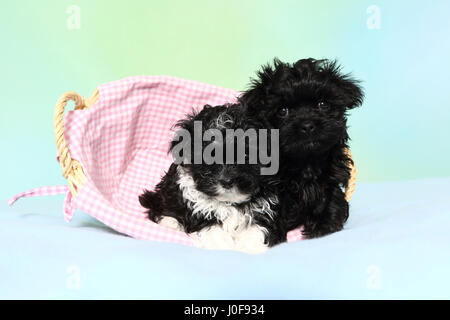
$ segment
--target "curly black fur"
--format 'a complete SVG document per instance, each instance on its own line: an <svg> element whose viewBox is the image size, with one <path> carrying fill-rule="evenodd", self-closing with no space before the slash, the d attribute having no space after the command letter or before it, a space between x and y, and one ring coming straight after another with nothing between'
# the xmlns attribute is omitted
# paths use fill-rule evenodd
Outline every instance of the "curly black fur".
<svg viewBox="0 0 450 320"><path fill-rule="evenodd" d="M345 199L343 190L347 185L350 174L349 166L351 161L344 151L348 147L347 120L347 111L362 104L363 100L363 91L358 82L349 75L342 74L340 66L334 61L325 60L303 59L291 64L275 59L273 65L265 65L252 82L250 88L241 95L240 102L246 106L248 115L264 121L266 126L280 129L280 175L281 179L280 202L281 206L279 214L285 231L304 225L304 234L308 237L317 237L341 230L349 215L349 206Z"/></svg>
<svg viewBox="0 0 450 320"><path fill-rule="evenodd" d="M185 198L179 184L180 175L179 168L191 176L195 184L195 189L210 199L214 199L217 195L217 185L221 184L224 176L242 193L251 195L248 201L240 203L228 203L243 212L247 209L258 199L268 199L277 195L277 176L266 176L260 175L261 164L204 164L183 163L179 165L173 163L153 192L146 190L139 198L141 205L148 209L148 218L157 223L165 216L175 218L187 233L196 232L214 225L222 225L221 221L214 215L207 217L193 213L193 204ZM219 117L226 117L233 120L218 128L223 132L227 129L252 129L264 128L263 123L254 118L245 116L245 109L236 104L212 107L206 106L198 113L193 113L177 123L176 127L189 131L194 137L194 121L202 121L204 131L212 128L217 129L217 122ZM286 233L278 219L278 203L270 203L271 208L276 215L272 217L258 212L251 211L251 223L266 228L265 240L267 245L272 246L286 240ZM173 141L170 148L171 150L177 145L178 141Z"/></svg>

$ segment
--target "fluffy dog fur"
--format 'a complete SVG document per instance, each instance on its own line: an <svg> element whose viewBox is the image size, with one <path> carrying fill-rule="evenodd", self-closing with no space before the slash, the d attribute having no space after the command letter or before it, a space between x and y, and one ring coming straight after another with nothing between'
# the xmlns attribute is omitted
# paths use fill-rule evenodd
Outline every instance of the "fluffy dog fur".
<svg viewBox="0 0 450 320"><path fill-rule="evenodd" d="M341 230L349 215L349 205L345 200L343 190L347 185L350 174L349 165L351 161L344 151L347 147L349 137L347 133L347 111L362 104L363 92L357 81L348 75L342 74L336 61L305 59L300 60L293 64L284 63L275 58L273 65L265 65L252 82L251 87L240 97L240 102L247 106L248 117L259 118L266 126L280 129L280 171L281 181L279 218L285 231L303 225L306 237L317 237Z"/></svg>
<svg viewBox="0 0 450 320"><path fill-rule="evenodd" d="M209 248L236 249L249 252L258 252L285 240L286 234L278 222L278 203L277 180L275 176L266 176L260 175L260 164L194 164L184 163L179 165L173 163L154 191L145 191L139 198L141 205L148 209L148 216L152 221L177 228L191 234L199 241L199 245ZM207 129L218 129L223 133L228 129L236 129L263 128L262 123L254 118L245 116L245 109L238 105L227 105L214 107L206 106L200 113L194 113L178 123L177 127L189 131L190 135L194 137L194 121L202 121L203 132ZM170 150L179 142L173 141ZM203 148L211 142L204 142ZM192 151L192 160L194 155Z"/></svg>

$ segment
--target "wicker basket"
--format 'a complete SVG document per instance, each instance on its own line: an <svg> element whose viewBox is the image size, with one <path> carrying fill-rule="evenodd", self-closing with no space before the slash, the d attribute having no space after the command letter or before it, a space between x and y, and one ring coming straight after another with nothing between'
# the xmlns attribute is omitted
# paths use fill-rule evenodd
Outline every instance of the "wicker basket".
<svg viewBox="0 0 450 320"><path fill-rule="evenodd" d="M54 133L59 157L58 159L62 169L63 176L68 180L71 192L74 197L77 195L77 191L82 187L86 178L82 166L78 161L72 158L68 150L64 135L64 126L63 119L65 108L69 100L75 102L75 110L82 110L91 107L97 101L99 94L97 89L92 96L86 99L74 92L68 92L62 95L55 106L54 121ZM357 168L353 163L351 166L351 173L345 193L345 198L348 203L351 199L355 190L357 175ZM346 149L347 153L351 159L350 150Z"/></svg>

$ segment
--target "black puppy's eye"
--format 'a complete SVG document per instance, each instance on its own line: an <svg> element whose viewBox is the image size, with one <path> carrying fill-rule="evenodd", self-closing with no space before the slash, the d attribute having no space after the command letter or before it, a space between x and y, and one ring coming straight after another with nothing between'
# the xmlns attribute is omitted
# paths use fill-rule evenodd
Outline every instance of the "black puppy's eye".
<svg viewBox="0 0 450 320"><path fill-rule="evenodd" d="M329 108L329 104L328 103L324 101L319 101L317 105L319 109L327 109Z"/></svg>
<svg viewBox="0 0 450 320"><path fill-rule="evenodd" d="M278 109L277 114L280 117L287 117L289 113L289 109L286 107L282 107Z"/></svg>

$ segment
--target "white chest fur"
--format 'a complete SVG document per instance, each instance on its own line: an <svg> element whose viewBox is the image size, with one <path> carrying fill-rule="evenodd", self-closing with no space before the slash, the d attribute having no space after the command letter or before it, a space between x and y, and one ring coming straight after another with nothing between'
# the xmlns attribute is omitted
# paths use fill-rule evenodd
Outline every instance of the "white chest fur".
<svg viewBox="0 0 450 320"><path fill-rule="evenodd" d="M180 189L187 204L190 208L193 214L209 219L215 217L223 224L220 226L216 226L202 230L192 236L199 246L212 249L233 249L253 253L264 251L267 247L264 242L266 229L256 224L252 224L252 217L257 214L267 215L272 218L275 214L270 205L276 204L278 200L275 196L267 199L260 198L241 208L234 207L231 203L222 201L212 198L197 190L194 181L190 175L184 171L182 167L178 167L178 172L179 176L178 183Z"/></svg>

